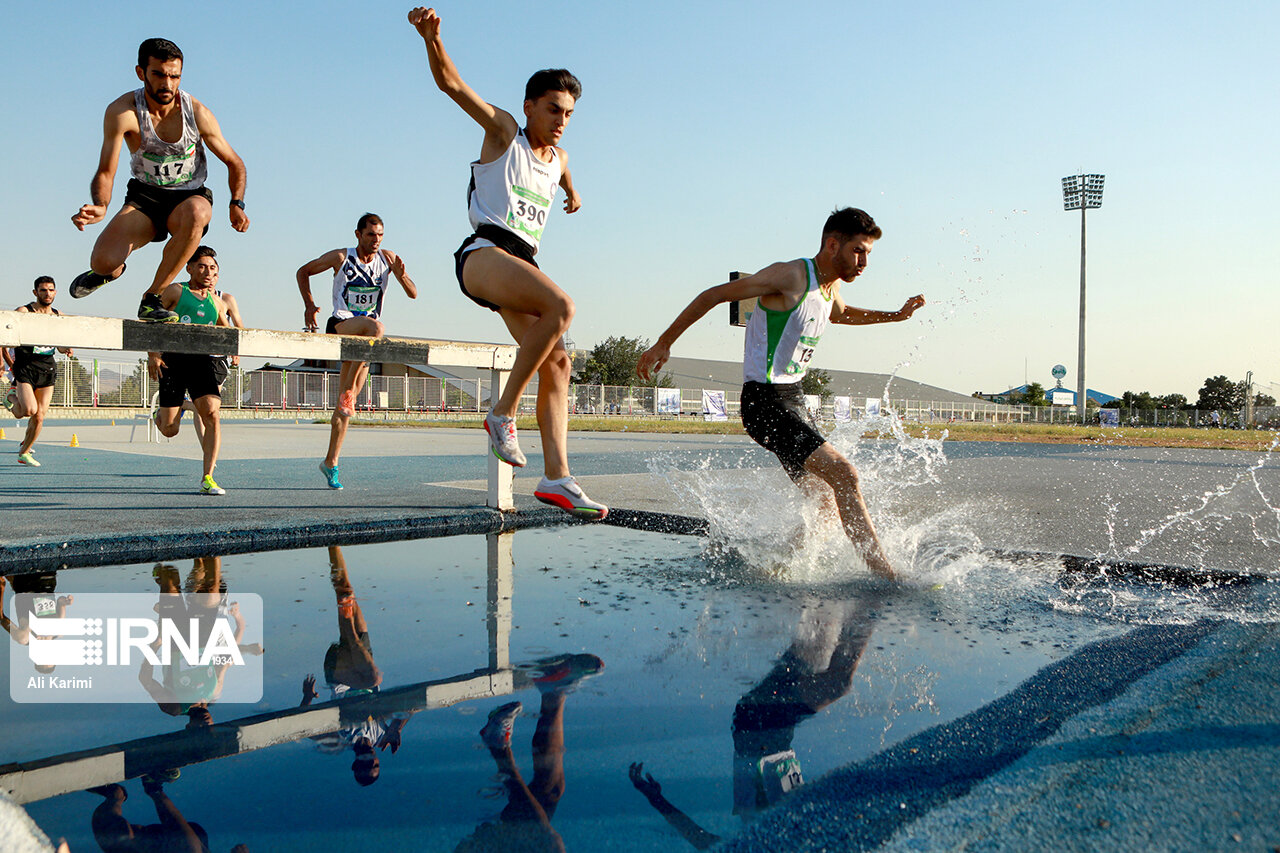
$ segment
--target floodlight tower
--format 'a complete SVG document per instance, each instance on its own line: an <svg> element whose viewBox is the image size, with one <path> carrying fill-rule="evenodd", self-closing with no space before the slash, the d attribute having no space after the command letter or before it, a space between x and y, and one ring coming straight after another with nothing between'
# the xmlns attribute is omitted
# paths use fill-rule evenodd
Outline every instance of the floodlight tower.
<svg viewBox="0 0 1280 853"><path fill-rule="evenodd" d="M1081 422L1085 423L1087 416L1087 389L1085 375L1086 267L1086 227L1085 218L1086 210L1101 207L1105 175L1099 174L1083 174L1062 178L1062 185L1065 211L1079 209L1081 213L1080 303L1079 308L1079 336L1077 406Z"/></svg>

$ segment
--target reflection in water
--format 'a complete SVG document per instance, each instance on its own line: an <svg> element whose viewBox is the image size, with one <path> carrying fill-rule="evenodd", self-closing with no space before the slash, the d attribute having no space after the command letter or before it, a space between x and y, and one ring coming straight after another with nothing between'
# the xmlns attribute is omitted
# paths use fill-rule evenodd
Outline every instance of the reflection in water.
<svg viewBox="0 0 1280 853"><path fill-rule="evenodd" d="M230 601L226 583L221 578L221 556L195 557L184 591L177 568L167 564L157 564L152 574L159 591L157 606L157 638L151 645L152 650L159 650L162 642L159 627L161 619L180 625L194 624L199 651L207 648L218 621L229 619L234 626L233 640L243 654L261 655L264 650L260 643L244 644L245 621L237 602ZM162 712L174 716L188 716L188 728L211 725L212 717L209 706L221 696L226 675L233 662L230 658L195 666L184 665L182 656L171 647L168 654L160 657L171 661L160 666L160 677L156 678L154 665L144 656L140 665L138 679Z"/></svg>
<svg viewBox="0 0 1280 853"><path fill-rule="evenodd" d="M129 851L162 851L206 853L210 850L208 834L201 824L187 820L164 790L163 785L179 778L176 770L166 774L142 776L143 791L152 801L159 823L153 824L132 824L125 818L123 811L128 795L126 790L121 784L111 784L90 788L90 792L102 796L103 800L94 810L91 820L92 829L95 840L104 853L113 853ZM236 844L231 853L250 853L244 844Z"/></svg>
<svg viewBox="0 0 1280 853"><path fill-rule="evenodd" d="M324 659L323 674L332 700L351 699L379 692L383 676L373 659L368 627L356 598L348 574L344 556L339 546L329 546L330 578L335 593L339 640L329 646ZM355 781L362 786L372 785L380 776L379 750L390 748L393 754L399 750L402 730L415 710L368 715L336 730L309 738L320 752L337 756L350 748L354 753L351 768ZM300 707L309 706L318 695L315 676L309 673L303 680Z"/></svg>
<svg viewBox="0 0 1280 853"><path fill-rule="evenodd" d="M14 574L10 577L0 576L0 626L10 635L12 642L29 647L33 634L30 627L32 617L41 618L64 618L68 609L74 602L74 597L69 595L56 596L57 576L56 572ZM14 594L13 603L13 620L4 615L4 594L7 586L11 586ZM54 672L56 665L36 663L35 672L46 674ZM37 639L55 639L41 635Z"/></svg>
<svg viewBox="0 0 1280 853"><path fill-rule="evenodd" d="M519 668L528 672L540 692L539 716L532 742L534 776L527 785L514 758L511 741L514 724L523 707L521 702L507 703L493 710L479 733L502 777L509 801L496 820L483 823L455 849L461 853L484 851L565 851L564 841L550 824L565 788L564 766L564 710L567 697L581 681L604 670L603 660L592 654L567 654L544 659Z"/></svg>
<svg viewBox="0 0 1280 853"><path fill-rule="evenodd" d="M879 600L878 594L869 593L859 599L835 601L812 598L806 602L792 643L780 656L769 673L739 699L733 714L733 813L747 820L778 802L786 794L803 783L800 762L792 746L797 726L851 691L855 671L874 628L872 610ZM635 762L629 768L631 782L678 833L697 849L708 849L720 840L666 799L656 778L644 771L642 762Z"/></svg>

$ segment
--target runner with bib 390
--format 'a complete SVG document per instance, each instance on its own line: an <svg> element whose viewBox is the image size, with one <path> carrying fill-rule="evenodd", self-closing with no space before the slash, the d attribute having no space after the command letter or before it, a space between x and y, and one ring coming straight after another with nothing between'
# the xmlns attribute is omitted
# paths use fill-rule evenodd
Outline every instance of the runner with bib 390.
<svg viewBox="0 0 1280 853"><path fill-rule="evenodd" d="M382 337L385 330L380 318L390 276L394 275L409 298L416 298L417 287L407 273L403 259L390 250L382 248L383 222L376 214L366 213L358 221L356 230L357 246L353 248L335 249L303 265L296 271L296 281L304 302L304 326L309 332L318 330L319 307L311 293L310 276L333 270L332 300L333 312L326 325L325 333L374 337ZM341 366L339 396L331 421L331 435L327 454L319 467L331 489L343 489L338 473L338 460L348 424L355 407L355 398L368 376L368 363L343 361Z"/></svg>
<svg viewBox="0 0 1280 853"><path fill-rule="evenodd" d="M107 106L99 165L90 185L91 202L83 206L71 219L79 230L104 220L112 193L122 142L129 148L131 175L123 206L102 231L92 250L89 270L76 277L70 288L72 298L83 298L122 274L129 254L148 243L168 240L152 282L142 299L137 318L150 322L178 322L177 314L161 305L161 294L172 283L197 248L212 219L213 194L206 186L206 146L227 166L231 196L229 212L232 229L242 233L250 227L243 202L247 176L243 162L223 136L215 116L201 102L179 88L183 67L183 53L172 41L152 37L139 46L136 73L143 86L114 100Z"/></svg>
<svg viewBox="0 0 1280 853"><path fill-rule="evenodd" d="M571 363L563 342L576 308L571 298L540 270L534 259L558 187L565 191L565 213L575 213L582 205L571 179L565 151L557 146L582 91L579 81L564 68L537 71L526 84L523 108L526 124L522 129L512 115L488 103L464 82L441 42L441 19L433 9L417 7L408 16L424 41L435 84L485 130L479 159L472 163L468 213L474 231L455 253L455 270L463 294L478 304L498 313L519 346L507 385L484 421L493 454L510 465L523 468L527 461L518 444L514 419L520 400L536 371L539 377L536 410L544 455L544 476L533 493L537 499L584 518L603 519L608 507L587 497L570 473L567 456L567 400Z"/></svg>

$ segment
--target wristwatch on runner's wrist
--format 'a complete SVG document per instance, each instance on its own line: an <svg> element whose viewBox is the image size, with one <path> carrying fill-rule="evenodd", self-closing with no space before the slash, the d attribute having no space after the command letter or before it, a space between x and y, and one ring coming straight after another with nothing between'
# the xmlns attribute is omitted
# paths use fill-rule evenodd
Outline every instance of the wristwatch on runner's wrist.
<svg viewBox="0 0 1280 853"><path fill-rule="evenodd" d="M245 204L243 199L232 199L229 203L230 205L235 206L239 208L243 211L245 210Z"/></svg>

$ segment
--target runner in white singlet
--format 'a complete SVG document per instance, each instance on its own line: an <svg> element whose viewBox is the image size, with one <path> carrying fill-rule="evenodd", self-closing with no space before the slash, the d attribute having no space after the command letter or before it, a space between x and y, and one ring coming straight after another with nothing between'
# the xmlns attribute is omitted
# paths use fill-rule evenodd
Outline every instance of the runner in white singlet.
<svg viewBox="0 0 1280 853"><path fill-rule="evenodd" d="M233 229L242 233L250 227L243 202L247 175L243 162L223 136L215 116L202 103L179 88L183 67L183 53L173 42L153 37L140 44L136 73L143 86L114 100L107 108L99 163L90 187L91 202L83 206L71 219L79 231L106 218L122 144L129 148L131 176L123 205L96 240L90 259L90 269L75 278L70 289L73 299L86 296L121 275L133 248L167 239L159 266L139 308L137 318L149 322L178 322L177 314L161 305L161 294L172 283L197 248L211 221L213 197L206 185L206 147L227 166L231 194L229 216Z"/></svg>
<svg viewBox="0 0 1280 853"><path fill-rule="evenodd" d="M751 314L746 333L741 409L744 428L755 441L777 455L788 475L804 490L822 500L825 512L837 511L845 531L874 572L889 579L895 577L863 500L855 467L819 433L805 409L799 383L827 323L862 325L907 320L925 301L922 295L909 298L897 312L876 311L846 306L840 295L840 284L851 282L864 270L870 249L883 232L863 210L845 208L835 211L824 225L820 250L814 258L775 263L753 275L707 289L691 302L639 361L637 373L647 381L670 358L670 347L686 329L718 304L757 297L759 309Z"/></svg>
<svg viewBox="0 0 1280 853"><path fill-rule="evenodd" d="M391 276L395 277L409 298L416 298L417 287L406 271L403 259L388 249L382 248L383 222L376 214L366 213L357 221L357 247L334 249L303 265L296 271L296 281L304 302L304 328L309 331L318 331L319 307L311 294L310 277L328 271L333 273L332 297L333 313L327 322L325 333L382 338L385 330L380 318L385 294ZM319 466L330 488L343 489L338 474L338 460L349 420L354 411L355 398L368 377L368 363L344 361L341 365L337 404L331 419L331 435L327 454Z"/></svg>
<svg viewBox="0 0 1280 853"><path fill-rule="evenodd" d="M519 347L509 381L484 421L494 456L515 467L523 467L527 459L519 447L514 420L521 398L536 372L539 377L536 409L544 456L544 476L534 491L535 498L584 518L603 519L608 507L587 497L570 472L567 456L567 401L571 364L564 342L575 308L572 299L540 269L534 259L558 188L565 190L564 210L571 214L582 206L568 170L566 152L557 146L582 91L579 81L564 68L536 72L526 84L523 110L526 122L522 129L511 114L490 104L467 85L443 47L440 18L434 10L419 6L409 13L409 20L423 39L435 84L485 130L479 159L472 163L472 180L468 195L473 232L455 254L455 271L464 294L478 304L499 313Z"/></svg>

